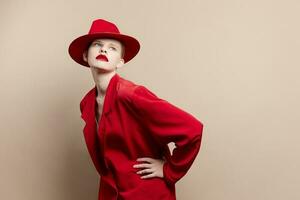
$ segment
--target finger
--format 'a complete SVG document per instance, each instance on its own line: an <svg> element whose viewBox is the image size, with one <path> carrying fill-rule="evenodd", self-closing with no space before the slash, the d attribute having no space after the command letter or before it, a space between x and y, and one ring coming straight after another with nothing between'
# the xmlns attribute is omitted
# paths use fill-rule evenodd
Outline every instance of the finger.
<svg viewBox="0 0 300 200"><path fill-rule="evenodd" d="M150 168L151 169L147 169L141 170L135 173L140 174L151 173L155 171L156 170L154 170Z"/></svg>
<svg viewBox="0 0 300 200"><path fill-rule="evenodd" d="M141 179L144 179L156 177L157 176L153 173L149 174L146 175L142 176L141 175Z"/></svg>
<svg viewBox="0 0 300 200"><path fill-rule="evenodd" d="M138 158L137 161L143 161L151 163L153 160L152 158L148 157L141 157L143 158Z"/></svg>
<svg viewBox="0 0 300 200"><path fill-rule="evenodd" d="M151 166L151 164L145 163L141 163L143 164L138 164L132 166L135 168L150 168Z"/></svg>

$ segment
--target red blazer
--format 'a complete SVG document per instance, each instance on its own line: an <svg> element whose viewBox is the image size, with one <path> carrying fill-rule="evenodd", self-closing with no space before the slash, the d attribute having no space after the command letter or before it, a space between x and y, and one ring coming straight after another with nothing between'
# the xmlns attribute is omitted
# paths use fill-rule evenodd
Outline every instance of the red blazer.
<svg viewBox="0 0 300 200"><path fill-rule="evenodd" d="M203 128L203 124L190 114L171 104L167 101L159 98L144 86L136 84L121 77L116 73L109 82L104 101L103 110L99 121L98 132L95 117L95 110L97 91L96 86L91 89L83 98L80 103L81 116L85 123L83 130L87 147L92 160L100 176L100 183L98 196L98 200L172 200L176 199L175 190L175 183L185 175L199 152L201 141ZM135 160L140 157L165 158L166 161L163 167L164 178L157 177L148 179L140 179L141 175L135 173L141 169L133 168L133 164L142 163ZM171 156L167 143L174 142L176 146Z"/></svg>

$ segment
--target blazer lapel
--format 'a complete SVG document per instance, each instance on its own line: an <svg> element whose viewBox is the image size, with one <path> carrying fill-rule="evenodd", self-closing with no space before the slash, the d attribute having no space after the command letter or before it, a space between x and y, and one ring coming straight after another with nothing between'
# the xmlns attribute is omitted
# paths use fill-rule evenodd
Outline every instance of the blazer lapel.
<svg viewBox="0 0 300 200"><path fill-rule="evenodd" d="M97 91L96 85L92 88L86 98L87 98L86 103L83 109L81 117L85 122L86 124L83 130L86 143L89 152L97 170L98 170L100 174L100 164L102 161L103 149L102 149L104 145L102 144L103 140L103 134L100 134L100 139L97 135L97 128L101 129L104 128L105 123L103 123L104 118L110 113L113 107L115 101L116 89L119 78L120 78L118 74L115 74L111 79L108 85L104 101L102 115L100 119L99 127L97 127L95 119L95 111ZM100 146L99 144L100 141Z"/></svg>
<svg viewBox="0 0 300 200"><path fill-rule="evenodd" d="M115 74L111 79L108 85L104 101L103 109L102 113L105 115L107 115L113 108L114 102L115 104L115 99L117 87L117 84L120 78L121 77L117 74ZM98 93L97 91L96 84L90 91L88 96L87 97L87 102L85 107L84 108L81 116L84 121L88 124L96 122L95 121L95 111L96 101L96 97Z"/></svg>

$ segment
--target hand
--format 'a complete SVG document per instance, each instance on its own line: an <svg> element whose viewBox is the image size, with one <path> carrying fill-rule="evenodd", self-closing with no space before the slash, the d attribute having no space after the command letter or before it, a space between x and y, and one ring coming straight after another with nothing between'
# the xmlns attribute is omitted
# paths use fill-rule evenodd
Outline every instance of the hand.
<svg viewBox="0 0 300 200"><path fill-rule="evenodd" d="M163 178L163 167L165 160L159 159L154 159L149 157L145 157L143 158L138 158L137 161L143 161L148 163L146 163L133 165L134 168L147 168L142 170L141 170L137 172L137 174L141 174L150 173L148 174L140 177L143 179L151 178L154 177L158 177Z"/></svg>

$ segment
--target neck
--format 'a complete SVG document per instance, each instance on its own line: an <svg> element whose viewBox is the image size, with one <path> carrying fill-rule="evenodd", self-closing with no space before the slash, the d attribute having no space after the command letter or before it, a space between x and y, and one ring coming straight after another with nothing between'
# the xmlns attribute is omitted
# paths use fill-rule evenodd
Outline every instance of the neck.
<svg viewBox="0 0 300 200"><path fill-rule="evenodd" d="M101 97L105 96L108 85L111 79L116 73L116 71L111 71L107 72L107 71L104 72L96 68L92 67L91 66L91 70L95 84L97 89L98 95L96 96Z"/></svg>

